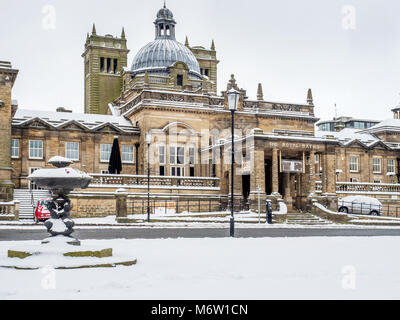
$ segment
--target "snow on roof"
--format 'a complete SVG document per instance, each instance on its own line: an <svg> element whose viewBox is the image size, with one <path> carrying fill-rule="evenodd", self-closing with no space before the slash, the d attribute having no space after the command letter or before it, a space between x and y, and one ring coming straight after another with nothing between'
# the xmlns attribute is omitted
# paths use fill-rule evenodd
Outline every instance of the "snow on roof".
<svg viewBox="0 0 400 320"><path fill-rule="evenodd" d="M54 127L59 127L69 122L73 122L74 121L89 129L95 129L107 124L112 125L120 130L129 132L136 131L136 129L129 120L122 116L105 115L62 112L57 112L37 110L22 109L18 109L13 119L13 125L21 125L33 119L39 119Z"/></svg>
<svg viewBox="0 0 400 320"><path fill-rule="evenodd" d="M343 143L348 143L348 142L357 140L363 143L368 144L373 143L379 140L379 139L368 133L363 133L358 129L346 128L342 130L337 132L316 130L315 132L315 136L322 137L332 136L337 139Z"/></svg>
<svg viewBox="0 0 400 320"><path fill-rule="evenodd" d="M363 130L363 134L365 132L375 133L373 132L392 131L400 131L400 119L387 119L367 129Z"/></svg>

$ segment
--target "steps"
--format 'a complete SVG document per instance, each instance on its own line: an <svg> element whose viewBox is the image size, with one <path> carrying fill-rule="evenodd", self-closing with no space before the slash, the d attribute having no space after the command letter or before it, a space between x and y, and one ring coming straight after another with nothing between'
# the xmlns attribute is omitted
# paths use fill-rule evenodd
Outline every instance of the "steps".
<svg viewBox="0 0 400 320"><path fill-rule="evenodd" d="M14 189L14 200L18 200L20 203L19 220L34 220L34 209L32 206L32 197L33 195L33 202L35 207L38 201L42 199L46 199L51 197L49 191L45 190L39 190L19 189ZM32 194L31 193L32 190Z"/></svg>
<svg viewBox="0 0 400 320"><path fill-rule="evenodd" d="M322 219L311 214L303 213L288 213L287 216L287 224L292 225L328 225L332 223L330 222Z"/></svg>

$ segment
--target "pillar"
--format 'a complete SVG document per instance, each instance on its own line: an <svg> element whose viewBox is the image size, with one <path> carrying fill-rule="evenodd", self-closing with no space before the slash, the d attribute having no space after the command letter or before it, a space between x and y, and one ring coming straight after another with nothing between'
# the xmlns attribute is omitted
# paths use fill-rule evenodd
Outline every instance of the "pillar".
<svg viewBox="0 0 400 320"><path fill-rule="evenodd" d="M252 163L252 167L250 179L250 193L249 197L250 207L254 212L258 211L258 199L260 196L260 204L261 212L265 212L266 209L265 206L266 193L265 188L265 167L264 150L262 149L260 150L256 150L252 151L251 159ZM257 189L260 187L260 190Z"/></svg>
<svg viewBox="0 0 400 320"><path fill-rule="evenodd" d="M308 171L309 177L309 194L314 194L315 192L315 183L316 179L315 174L315 152L313 151L311 151L309 157L310 155L310 160L308 165L309 169L309 173Z"/></svg>
<svg viewBox="0 0 400 320"><path fill-rule="evenodd" d="M0 155L0 201L13 201L13 195L14 185L12 181L11 152L11 133L12 113L12 109L11 105L12 101L12 88L19 70L12 69L10 62L0 62L0 146L1 150Z"/></svg>
<svg viewBox="0 0 400 320"><path fill-rule="evenodd" d="M290 173L286 172L284 174L284 201L288 208L292 208L292 204L291 187L291 177Z"/></svg>
<svg viewBox="0 0 400 320"><path fill-rule="evenodd" d="M272 151L272 194L278 194L279 192L279 173L278 169L279 167L278 162L279 164L278 155L278 149L274 148Z"/></svg>

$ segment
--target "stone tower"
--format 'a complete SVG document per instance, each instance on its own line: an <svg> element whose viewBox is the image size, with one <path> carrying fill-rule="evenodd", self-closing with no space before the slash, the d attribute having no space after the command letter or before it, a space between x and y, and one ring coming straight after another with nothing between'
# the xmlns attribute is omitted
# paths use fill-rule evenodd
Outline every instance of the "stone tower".
<svg viewBox="0 0 400 320"><path fill-rule="evenodd" d="M84 69L85 113L98 114L107 114L108 104L116 98L120 96L123 84L122 73L123 68L127 66L127 56L129 52L127 48L127 42L123 28L120 38L109 35L102 36L98 35L94 24L91 35L87 34L84 53L81 55L84 59Z"/></svg>
<svg viewBox="0 0 400 320"><path fill-rule="evenodd" d="M202 75L207 77L211 82L211 91L216 94L217 92L217 66L219 62L216 56L216 52L215 45L214 41L212 41L210 49L207 49L201 46L190 47L189 42L187 36L186 38L185 45L192 51L198 61Z"/></svg>
<svg viewBox="0 0 400 320"><path fill-rule="evenodd" d="M12 89L19 70L12 69L11 63L0 61L0 144L1 148L0 157L0 201L11 201L13 198L13 192L14 186L11 179L12 174L11 161L11 133L12 111Z"/></svg>

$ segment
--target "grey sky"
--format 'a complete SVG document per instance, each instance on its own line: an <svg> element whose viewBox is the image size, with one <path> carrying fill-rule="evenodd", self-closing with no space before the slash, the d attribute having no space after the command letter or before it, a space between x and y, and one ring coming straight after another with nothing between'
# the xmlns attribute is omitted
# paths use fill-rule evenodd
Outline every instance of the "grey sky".
<svg viewBox="0 0 400 320"><path fill-rule="evenodd" d="M338 115L347 115L365 118L382 119L391 117L390 109L400 103L400 45L399 41L400 21L398 17L400 2L395 0L374 1L370 0L351 1L327 0L278 1L258 0L167 0L167 5L172 11L177 22L177 40L183 43L187 34L191 45L209 46L214 38L219 60L219 91L225 89L230 74L234 73L239 86L246 89L249 97L255 97L258 82L263 84L264 98L276 101L305 102L307 89L312 87L317 116L323 119L334 117L334 103L338 104ZM130 51L128 67L139 49L154 38L154 21L158 9L162 7L162 0L79 0L2 0L0 27L0 60L9 60L20 72L14 90L13 98L18 99L20 108L52 110L59 106L70 108L77 112L83 112L83 60L81 56L87 32L91 31L92 22L96 22L97 34L119 35L124 25ZM55 29L42 28L49 11L42 12L47 4L55 7ZM348 14L341 12L346 4L355 7L355 25L354 29L346 29L349 25Z"/></svg>

